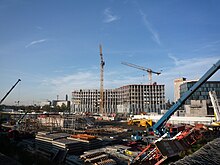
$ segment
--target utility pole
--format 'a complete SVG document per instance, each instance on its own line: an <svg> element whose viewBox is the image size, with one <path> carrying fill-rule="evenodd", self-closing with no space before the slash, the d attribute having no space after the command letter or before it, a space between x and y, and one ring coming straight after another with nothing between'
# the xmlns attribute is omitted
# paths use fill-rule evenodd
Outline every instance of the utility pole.
<svg viewBox="0 0 220 165"><path fill-rule="evenodd" d="M102 50L102 46L100 43L100 61L101 59L100 66L100 102L99 113L102 114L104 113L104 84L103 86L104 78L104 67L105 63L103 57Z"/></svg>

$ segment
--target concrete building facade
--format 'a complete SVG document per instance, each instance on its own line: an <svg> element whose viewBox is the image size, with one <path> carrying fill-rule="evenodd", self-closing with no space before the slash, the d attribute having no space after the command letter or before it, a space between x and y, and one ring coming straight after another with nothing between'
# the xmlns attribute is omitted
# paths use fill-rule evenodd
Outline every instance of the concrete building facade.
<svg viewBox="0 0 220 165"><path fill-rule="evenodd" d="M99 113L100 99L100 91L96 89L79 89L81 90L76 90L72 92L72 110L73 112L94 113ZM116 113L117 105L117 92L114 90L109 89L104 91L104 113Z"/></svg>
<svg viewBox="0 0 220 165"><path fill-rule="evenodd" d="M160 85L154 84L156 85L128 85L124 86L114 89L104 90L104 109L105 113L109 114L113 113L134 114L139 114L144 112L149 113L155 113L160 114L161 110L165 109L165 85ZM80 89L82 90L77 90L72 92L72 108L73 112L84 112L99 113L100 95L99 90L89 90L91 89L86 90Z"/></svg>
<svg viewBox="0 0 220 165"><path fill-rule="evenodd" d="M218 99L220 98L220 81L208 81L205 83L190 96L189 99L187 99L185 103L184 108L186 112L186 116L206 116L213 115L213 108L211 108L211 101L209 95L209 91L215 91ZM186 82L180 85L180 96L181 96L193 86L196 82L197 81L186 81Z"/></svg>
<svg viewBox="0 0 220 165"><path fill-rule="evenodd" d="M186 78L185 78L181 77L183 78L178 78L174 80L174 102L176 102L180 97L180 85L184 83L185 81L186 83Z"/></svg>

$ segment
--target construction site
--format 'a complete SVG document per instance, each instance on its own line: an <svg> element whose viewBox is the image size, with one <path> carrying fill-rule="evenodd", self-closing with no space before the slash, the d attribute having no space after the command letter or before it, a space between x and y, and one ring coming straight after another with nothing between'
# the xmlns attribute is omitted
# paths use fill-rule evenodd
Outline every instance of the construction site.
<svg viewBox="0 0 220 165"><path fill-rule="evenodd" d="M72 92L72 109L68 112L40 112L28 111L24 112L14 111L12 112L0 111L1 118L0 153L0 164L57 164L80 165L84 164L99 165L111 165L144 164L148 165L157 164L220 164L219 146L220 142L220 108L218 99L215 91L209 91L209 95L215 116L202 118L178 117L173 116L185 102L195 92L216 72L220 69L220 61L213 65L189 90L185 91L177 101L163 114L161 110L165 110L165 86L156 84L152 82L152 74L161 74L150 69L123 62L122 64L148 72L149 78L149 85L127 85L111 90L104 89L104 66L105 64L102 52L102 47L100 44L100 89L94 90L76 90ZM0 103L1 104L20 81L20 78L3 98ZM209 156L201 156L209 149Z"/></svg>

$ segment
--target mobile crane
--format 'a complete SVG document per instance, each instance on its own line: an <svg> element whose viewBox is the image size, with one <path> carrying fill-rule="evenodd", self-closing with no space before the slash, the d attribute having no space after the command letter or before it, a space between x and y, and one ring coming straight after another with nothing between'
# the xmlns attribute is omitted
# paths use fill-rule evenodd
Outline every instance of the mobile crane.
<svg viewBox="0 0 220 165"><path fill-rule="evenodd" d="M210 96L214 111L214 116L215 114L216 121L211 124L213 125L220 126L220 107L218 101L217 96L215 91L209 91L209 96Z"/></svg>
<svg viewBox="0 0 220 165"><path fill-rule="evenodd" d="M144 149L133 159L131 160L130 164L135 164L138 160L143 165L142 161L147 161L153 160L150 162L155 162L152 164L156 164L158 165L162 163L163 161L167 159L167 156L162 156L161 152L158 149L155 145L157 142L168 136L168 134L165 129L164 127L166 123L169 119L188 98L200 87L219 69L220 69L220 60L218 60L217 63L212 66L189 90L190 91L185 92L181 98L161 117L159 121L155 124L151 128L155 133L156 134L160 136L160 138L152 143L151 143ZM180 132L176 135L176 138L179 139L183 138L187 136L188 136L190 140L195 140L193 141L187 141L187 138L186 140L187 144L189 142L190 145L194 143L195 143L196 139L198 139L202 136L192 128L190 131Z"/></svg>
<svg viewBox="0 0 220 165"><path fill-rule="evenodd" d="M0 106L5 99L10 93L14 88L21 80L22 79L18 79L17 81L6 94L2 99L1 98L0 104Z"/></svg>
<svg viewBox="0 0 220 165"><path fill-rule="evenodd" d="M197 82L186 92L183 95L163 116L159 119L157 123L154 124L152 128L155 133L161 136L165 133L165 131L164 127L166 123L169 119L178 109L196 90L200 87L219 69L220 69L220 60L218 60L217 63L212 66Z"/></svg>

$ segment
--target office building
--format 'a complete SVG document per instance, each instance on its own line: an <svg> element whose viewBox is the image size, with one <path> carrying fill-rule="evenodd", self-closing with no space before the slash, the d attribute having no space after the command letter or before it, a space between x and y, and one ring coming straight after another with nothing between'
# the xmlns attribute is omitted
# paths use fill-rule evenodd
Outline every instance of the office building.
<svg viewBox="0 0 220 165"><path fill-rule="evenodd" d="M186 116L206 116L213 115L213 109L211 103L210 97L209 95L209 91L215 91L218 99L219 97L220 99L220 81L208 81L205 83L190 96L185 102L184 108L186 112ZM197 81L186 81L186 82L180 85L180 96L181 96L193 86Z"/></svg>

